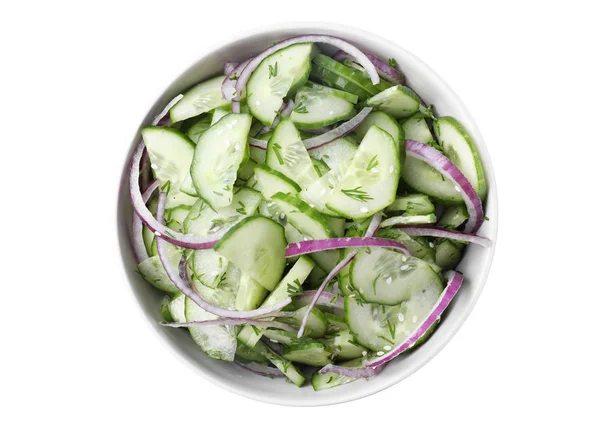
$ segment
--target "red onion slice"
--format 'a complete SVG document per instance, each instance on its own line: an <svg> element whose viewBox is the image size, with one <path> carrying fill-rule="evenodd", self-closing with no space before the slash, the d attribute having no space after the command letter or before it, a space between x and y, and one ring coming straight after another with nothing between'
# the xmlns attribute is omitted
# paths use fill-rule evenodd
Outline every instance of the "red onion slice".
<svg viewBox="0 0 600 434"><path fill-rule="evenodd" d="M323 292L319 297L316 305L318 305L335 308L344 309L344 299L341 295L328 292ZM303 301L314 298L318 291L316 290L303 291L304 292L296 297L296 301Z"/></svg>
<svg viewBox="0 0 600 434"><path fill-rule="evenodd" d="M486 247L492 247L492 240L479 236L468 233L432 226L406 225L397 225L395 227L400 229L408 235L413 236L427 236L445 238L459 241L463 241L477 244Z"/></svg>
<svg viewBox="0 0 600 434"><path fill-rule="evenodd" d="M240 94L246 85L251 75L264 59L270 55L278 51L291 45L303 43L322 43L331 45L348 53L354 57L359 64L365 68L373 84L377 84L381 81L375 67L366 55L355 46L337 37L326 35L304 35L302 36L292 37L282 41L272 46L255 57L248 63L241 73L235 85L236 95ZM227 99L231 99L234 97L228 98L229 92L223 96Z"/></svg>
<svg viewBox="0 0 600 434"><path fill-rule="evenodd" d="M327 373L333 373L351 378L355 378L359 379L361 378L366 379L378 375L383 369L386 365L382 365L375 368L355 368L343 367L338 365L328 364L318 372L322 374Z"/></svg>
<svg viewBox="0 0 600 434"><path fill-rule="evenodd" d="M224 65L224 71L223 69L224 75L228 76L239 64L238 62L226 62Z"/></svg>
<svg viewBox="0 0 600 434"><path fill-rule="evenodd" d="M170 109L181 99L183 98L183 94L179 94L168 103L165 107L154 119L152 123L153 126L170 126L171 124L169 113Z"/></svg>
<svg viewBox="0 0 600 434"><path fill-rule="evenodd" d="M303 140L305 147L309 150L317 149L318 148L336 140L350 133L361 124L370 113L373 110L372 107L365 107L354 117L348 121L329 131L318 136Z"/></svg>
<svg viewBox="0 0 600 434"><path fill-rule="evenodd" d="M249 141L249 146L250 146L261 149L266 150L267 148L268 141L264 140L256 139L251 137L247 140Z"/></svg>
<svg viewBox="0 0 600 434"><path fill-rule="evenodd" d="M145 245L143 237L143 225L142 221L136 213L133 214L132 229L132 246L137 262L140 263L149 258ZM147 203L153 193L159 187L159 181L155 180L144 192L142 196L144 203Z"/></svg>
<svg viewBox="0 0 600 434"><path fill-rule="evenodd" d="M255 362L246 363L242 363L237 361L233 362L238 366L259 375L271 378L278 377L283 377L286 375L278 369L260 364Z"/></svg>
<svg viewBox="0 0 600 434"><path fill-rule="evenodd" d="M405 84L406 82L405 76L397 69L393 67L386 61L370 53L365 53L365 55L373 64L381 77L393 84ZM348 59L354 61L356 60L347 53L341 50L339 50L334 54L333 59L339 62L343 62L343 60Z"/></svg>
<svg viewBox="0 0 600 434"><path fill-rule="evenodd" d="M431 327L437 321L453 299L463 283L463 277L458 273L454 271L447 272L448 279L448 283L431 312L413 333L404 341L388 353L380 357L374 359L366 363L363 368L345 368L343 375L355 378L363 378L374 375L371 372L381 367L414 345ZM333 372L340 373L338 367L334 365L327 365L319 371L320 373Z"/></svg>
<svg viewBox="0 0 600 434"><path fill-rule="evenodd" d="M407 155L425 162L437 170L455 183L456 190L460 193L464 200L469 214L469 218L466 224L465 230L470 233L476 232L482 224L484 215L481 199L476 192L471 184L461 171L445 156L440 152L431 146L412 140L406 140L406 149Z"/></svg>
<svg viewBox="0 0 600 434"><path fill-rule="evenodd" d="M299 339L303 336L310 313L317 303L320 297L331 280L344 268L353 260L357 253L356 249L346 255L344 259L334 267L321 284L318 290L314 294L314 296L304 316L300 327L297 336ZM381 223L382 217L382 213L376 213L372 218L365 234L366 237L372 237L379 227Z"/></svg>
<svg viewBox="0 0 600 434"><path fill-rule="evenodd" d="M344 248L379 247L391 248L401 250L406 256L411 256L410 251L402 244L392 239L368 237L350 237L346 238L335 238L315 240L308 240L289 244L286 250L286 258L307 254L323 251Z"/></svg>
<svg viewBox="0 0 600 434"><path fill-rule="evenodd" d="M238 94L236 91L236 83L238 82L240 75L252 59L252 57L239 64L229 72L226 77L223 81L221 90L223 95L224 99L228 100L232 100Z"/></svg>
<svg viewBox="0 0 600 434"><path fill-rule="evenodd" d="M213 234L202 236L198 236L190 234L185 234L171 230L157 220L147 208L143 200L138 181L140 161L145 147L142 141L139 143L132 156L130 178L130 195L132 204L136 214L140 217L145 225L154 232L158 239L163 239L172 244L191 249L202 249L211 248L223 235L226 231L222 230Z"/></svg>
<svg viewBox="0 0 600 434"><path fill-rule="evenodd" d="M293 333L297 332L295 328L287 324L275 321L255 320L244 318L222 318L220 319L200 321L184 322L179 323L175 322L171 323L167 322L160 322L160 325L167 327L176 328L200 327L204 326L237 325L252 325L267 328L274 328L287 331Z"/></svg>
<svg viewBox="0 0 600 434"><path fill-rule="evenodd" d="M282 105L279 112L279 115L275 117L271 126L264 126L257 134L257 137L268 132L275 128L281 119L291 115L292 112L295 106L294 102L291 100L285 100Z"/></svg>
<svg viewBox="0 0 600 434"><path fill-rule="evenodd" d="M190 286L180 275L179 270L175 269L168 256L166 241L157 235L156 239L157 243L157 248L159 257L168 277L179 290L193 301L200 307L206 311L218 316L226 318L253 318L267 315L278 311L287 305L291 303L291 298L289 297L273 306L247 311L233 311L221 308L210 303L205 300L194 290ZM164 217L164 209L166 198L165 192L160 192L157 213L157 219L161 224Z"/></svg>

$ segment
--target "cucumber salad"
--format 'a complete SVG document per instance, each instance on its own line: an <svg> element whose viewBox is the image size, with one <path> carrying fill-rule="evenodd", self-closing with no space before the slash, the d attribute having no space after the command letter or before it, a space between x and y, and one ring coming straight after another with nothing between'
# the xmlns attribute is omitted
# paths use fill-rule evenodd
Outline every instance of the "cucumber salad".
<svg viewBox="0 0 600 434"><path fill-rule="evenodd" d="M130 191L133 208L132 243L140 276L166 295L160 308L164 327L182 328L207 356L231 363L265 377L282 377L300 387L308 381L318 391L377 375L391 360L429 339L464 280L456 269L469 242L477 249L491 246L491 241L475 234L485 219L486 177L475 144L459 121L449 116L439 117L408 85L395 60L376 57L339 38L325 35L306 35L287 39L244 61L225 64L222 74L201 82L179 95L141 133L142 139L131 158Z"/></svg>

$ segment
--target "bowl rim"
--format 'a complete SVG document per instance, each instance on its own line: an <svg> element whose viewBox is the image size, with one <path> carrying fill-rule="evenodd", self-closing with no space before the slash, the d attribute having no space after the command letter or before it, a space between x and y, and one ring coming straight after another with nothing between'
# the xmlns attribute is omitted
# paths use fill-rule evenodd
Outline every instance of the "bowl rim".
<svg viewBox="0 0 600 434"><path fill-rule="evenodd" d="M281 31L305 34L307 29L317 29L325 35L328 31L353 32L353 40L376 40L379 44L389 46L409 57L438 82L439 86L443 87L452 100L462 111L471 125L470 133L478 137L477 148L484 166L488 185L488 196L486 206L486 215L491 218L487 223L492 243L483 265L482 278L473 295L469 305L461 310L459 318L454 320L454 327L446 333L446 338L434 347L428 346L429 350L416 364L385 381L379 381L375 387L365 387L354 393L340 393L308 401L302 397L295 397L276 398L256 392L244 387L235 387L218 376L198 367L198 362L186 356L178 344L160 332L151 334L190 368L204 379L230 392L256 401L285 406L321 406L341 404L369 396L382 391L400 382L422 368L450 342L468 318L477 303L489 276L495 252L498 229L498 209L497 186L491 156L476 122L461 99L447 83L425 62L398 44L384 37L358 27L323 21L293 21L249 28L213 42L184 70L179 73L168 85L161 90L152 107L143 118L146 119L178 79L188 73L203 59L217 51L244 39L272 32ZM123 244L129 245L128 240L124 241L119 230L121 223L119 203L124 183L128 184L128 174L130 157L136 142L134 134L134 139L125 151L121 181L117 198L117 242L120 247L120 259L122 275L130 289L132 286L126 271L126 263ZM144 316L144 322L148 328L153 328L147 312L131 289L129 294L138 306L140 316Z"/></svg>

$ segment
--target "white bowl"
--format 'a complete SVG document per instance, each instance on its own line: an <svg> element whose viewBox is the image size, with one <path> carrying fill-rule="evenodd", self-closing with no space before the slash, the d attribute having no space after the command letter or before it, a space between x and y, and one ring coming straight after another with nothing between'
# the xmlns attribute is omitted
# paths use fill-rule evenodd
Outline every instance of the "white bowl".
<svg viewBox="0 0 600 434"><path fill-rule="evenodd" d="M367 381L361 380L342 386L318 392L313 390L308 381L306 387L299 388L280 379L272 380L260 377L232 364L209 358L196 346L186 332L157 325L161 319L158 307L163 295L142 280L135 272L135 264L129 241L132 212L128 191L129 155L141 136L137 133L127 150L118 202L118 234L124 266L129 283L152 327L186 363L192 370L208 380L230 391L256 400L283 405L302 406L318 406L346 402L370 395L396 384L423 366L445 346L464 322L475 305L489 272L495 248L486 248L470 245L457 269L465 275L465 283L444 316L440 325L428 341L416 350L398 358L388 365L381 374ZM476 142L487 176L489 191L485 212L489 218L478 233L495 241L497 232L497 202L496 185L491 161L483 139L473 119L459 98L442 79L423 62L394 43L359 29L325 23L301 23L297 24L282 24L254 30L231 42L220 45L202 57L182 74L160 95L140 126L149 124L157 113L175 96L194 84L221 72L225 61L241 61L264 50L276 41L295 35L306 34L327 34L341 37L363 49L385 59L394 57L407 77L408 83L428 104L433 104L439 115L452 115L462 123Z"/></svg>

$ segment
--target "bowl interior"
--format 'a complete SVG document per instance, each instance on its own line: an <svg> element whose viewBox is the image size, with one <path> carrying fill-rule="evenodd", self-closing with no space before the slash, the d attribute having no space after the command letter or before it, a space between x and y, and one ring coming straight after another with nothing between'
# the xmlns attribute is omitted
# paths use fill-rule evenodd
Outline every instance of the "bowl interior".
<svg viewBox="0 0 600 434"><path fill-rule="evenodd" d="M360 380L341 387L314 393L310 385L298 388L280 379L272 380L259 377L232 364L211 359L198 348L185 331L161 327L157 324L161 319L158 307L163 295L145 282L135 273L135 263L129 243L132 209L129 201L128 180L129 160L124 165L118 201L118 235L125 271L130 285L145 314L155 330L193 369L207 379L233 392L255 399L276 404L310 406L333 404L360 398L384 389L402 380L425 364L448 342L465 320L475 303L487 277L493 256L493 248L487 249L474 245L469 246L458 268L465 276L465 283L446 313L439 327L429 340L415 351L399 357L387 366L381 374L368 381ZM222 45L199 60L173 82L161 95L147 114L142 125L148 125L156 114L175 96L196 83L221 72L225 61L240 61L258 53L278 40L298 34L328 34L341 37L363 49L383 58L395 58L407 77L408 83L427 103L434 105L438 115L451 115L460 120L476 142L488 177L489 193L485 211L490 220L484 223L479 233L495 241L497 229L497 201L495 180L489 156L482 137L473 120L457 96L427 65L397 45L372 34L353 28L327 24L289 24L255 31L233 42ZM139 131L129 147L128 156L140 138Z"/></svg>

